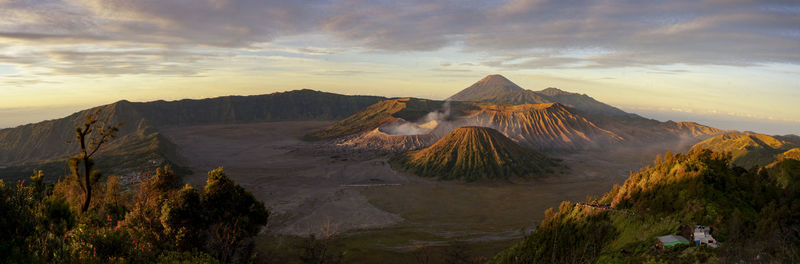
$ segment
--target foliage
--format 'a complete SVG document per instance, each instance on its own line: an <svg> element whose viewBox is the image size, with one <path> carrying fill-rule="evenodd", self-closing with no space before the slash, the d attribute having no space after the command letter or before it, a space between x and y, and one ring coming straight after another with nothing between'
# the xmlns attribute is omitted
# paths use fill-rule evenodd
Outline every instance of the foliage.
<svg viewBox="0 0 800 264"><path fill-rule="evenodd" d="M548 210L545 219L534 233L515 246L496 256L491 262L498 263L562 263L585 262L612 263L690 263L779 262L792 263L800 261L800 192L796 160L785 159L765 168L756 167L749 170L733 165L730 154L701 149L695 149L686 154L667 153L638 172L633 172L623 185L616 185L600 199L586 201L597 206L576 206L563 202L558 211ZM714 238L721 242L719 248L689 246L660 250L655 248L655 237L668 234L679 234L690 237L691 227L698 224L711 226Z"/></svg>
<svg viewBox="0 0 800 264"><path fill-rule="evenodd" d="M86 121L83 125L75 128L77 142L80 148L80 152L69 159L69 166L73 176L78 182L84 195L84 200L80 210L81 214L89 208L92 196L92 188L100 178L100 174L99 170L93 170L94 162L92 158L101 148L105 144L114 138L121 124L109 124L108 117L101 117L102 112L99 110L88 115Z"/></svg>
<svg viewBox="0 0 800 264"><path fill-rule="evenodd" d="M8 186L0 179L0 236L6 238L0 242L0 263L139 263L146 262L169 263L240 263L252 261L252 246L247 243L267 223L268 213L263 204L255 199L253 195L228 178L220 168L209 173L208 186L201 192L187 185L181 188L180 179L168 166L157 170L150 178L126 191L118 178L113 176L97 182L96 195L86 213L78 214L83 201L71 195L80 192L77 182L69 178L48 186L44 184L42 171L36 171L27 185L24 180Z"/></svg>
<svg viewBox="0 0 800 264"><path fill-rule="evenodd" d="M588 210L568 202L562 202L557 213L552 208L545 211L545 218L534 233L527 237L520 243L496 256L491 262L496 263L580 263L591 262L599 256L604 245L610 242L618 233L617 228L613 226L608 212L600 212Z"/></svg>

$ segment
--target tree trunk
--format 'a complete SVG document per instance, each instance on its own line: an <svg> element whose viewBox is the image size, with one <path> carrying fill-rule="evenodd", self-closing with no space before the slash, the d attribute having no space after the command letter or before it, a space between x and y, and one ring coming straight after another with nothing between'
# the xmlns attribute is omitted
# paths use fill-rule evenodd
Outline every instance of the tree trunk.
<svg viewBox="0 0 800 264"><path fill-rule="evenodd" d="M88 158L84 158L86 159L83 159L84 167L84 181L86 186L85 187L86 192L84 202L82 207L81 208L81 213L85 212L88 210L90 203L91 199L92 189L90 176L90 169L89 162Z"/></svg>
<svg viewBox="0 0 800 264"><path fill-rule="evenodd" d="M81 214L87 211L89 207L91 199L91 184L90 173L91 167L89 163L89 157L86 149L85 138L85 132L79 134L79 138L81 149L81 157L84 167L84 176L83 174L85 189L85 196L84 202L81 208Z"/></svg>

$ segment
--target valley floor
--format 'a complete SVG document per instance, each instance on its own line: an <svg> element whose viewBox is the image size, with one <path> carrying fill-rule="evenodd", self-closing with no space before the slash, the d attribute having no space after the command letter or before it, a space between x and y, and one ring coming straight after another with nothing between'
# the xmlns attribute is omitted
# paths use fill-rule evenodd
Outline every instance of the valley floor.
<svg viewBox="0 0 800 264"><path fill-rule="evenodd" d="M346 251L345 260L360 262L373 260L385 263L412 259L412 250L428 247L445 247L453 245L479 245L469 252L474 257L489 257L512 244L541 220L545 209L556 206L563 200L582 201L589 195L599 195L625 180L629 170L634 170L651 161L660 150L643 156L641 152L589 153L556 156L570 169L541 179L510 183L463 183L434 181L393 171L386 161L390 156L366 152L353 153L337 149L323 142L306 142L299 139L306 133L331 124L324 121L305 121L183 127L162 130L164 134L179 147L179 151L194 174L184 178L186 182L196 187L203 187L207 171L222 166L229 176L246 188L265 203L272 213L267 229L259 240L260 247L275 247L276 237L282 238L335 232L339 249Z"/></svg>

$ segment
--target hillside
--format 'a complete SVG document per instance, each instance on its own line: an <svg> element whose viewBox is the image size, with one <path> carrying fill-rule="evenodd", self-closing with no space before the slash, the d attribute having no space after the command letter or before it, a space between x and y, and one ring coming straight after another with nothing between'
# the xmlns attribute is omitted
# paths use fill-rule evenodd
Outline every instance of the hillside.
<svg viewBox="0 0 800 264"><path fill-rule="evenodd" d="M433 177L444 180L453 180L457 179L471 181L486 179L492 180L516 177L528 177L542 174L551 169L554 163L546 157L521 147L496 130L490 128L469 126L456 129L429 147L421 150L411 151L394 158L393 162L402 169L424 177Z"/></svg>
<svg viewBox="0 0 800 264"><path fill-rule="evenodd" d="M732 164L730 156L705 150L694 150L686 154L673 155L668 153L640 171L632 173L622 186L617 185L599 199L591 199L584 203L563 202L557 211L551 209L545 212L545 218L533 233L514 246L495 256L490 263L574 263L578 262L599 263L733 263L740 262L793 263L800 260L800 256L795 249L800 247L800 232L796 231L800 223L800 211L796 210L796 202L799 197L800 162L789 158L773 168L746 170ZM690 238L691 229L697 224L710 226L714 238L721 242L716 250L705 246L680 246L664 249L654 247L657 236L673 234Z"/></svg>
<svg viewBox="0 0 800 264"><path fill-rule="evenodd" d="M775 137L761 134L749 133L729 133L716 136L695 144L692 149L708 149L718 152L730 152L732 156L732 160L734 164L747 168L754 166L764 166L774 161L776 156L788 151L798 146L791 142Z"/></svg>
<svg viewBox="0 0 800 264"><path fill-rule="evenodd" d="M78 112L67 117L0 130L0 176L7 178L28 176L33 168L45 169L45 175L61 175L64 170L64 160L78 151L78 145L65 143L74 139L74 128L85 121L88 114L99 110L113 123L123 123L115 139L107 145L98 154L98 167L108 172L123 173L140 168L157 166L163 163L180 163L172 143L158 132L163 127L205 124L258 122L293 120L334 120L348 116L367 106L379 101L381 97L365 96L350 96L306 90L252 96L232 96L198 100L161 101L138 103L122 101Z"/></svg>

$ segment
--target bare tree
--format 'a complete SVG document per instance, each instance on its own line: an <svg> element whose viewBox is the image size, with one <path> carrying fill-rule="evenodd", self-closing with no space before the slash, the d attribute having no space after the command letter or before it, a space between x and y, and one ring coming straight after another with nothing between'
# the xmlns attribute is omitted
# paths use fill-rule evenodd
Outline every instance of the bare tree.
<svg viewBox="0 0 800 264"><path fill-rule="evenodd" d="M101 118L102 111L98 110L93 113L88 114L86 122L81 126L76 126L76 139L80 146L80 153L69 160L71 170L73 175L77 180L84 194L84 201L81 207L81 213L86 212L89 208L92 196L92 186L100 177L99 171L93 170L93 162L92 158L100 149L104 144L115 138L116 133L121 125L121 123L113 124L109 124L110 117ZM82 164L83 169L80 168Z"/></svg>
<svg viewBox="0 0 800 264"><path fill-rule="evenodd" d="M325 223L320 226L319 229L318 236L310 232L309 237L305 241L302 247L304 251L300 258L301 261L305 263L318 264L334 264L341 263L344 256L344 252L331 252L333 251L331 243L334 238L339 232L338 225L333 224L331 220L328 218Z"/></svg>

